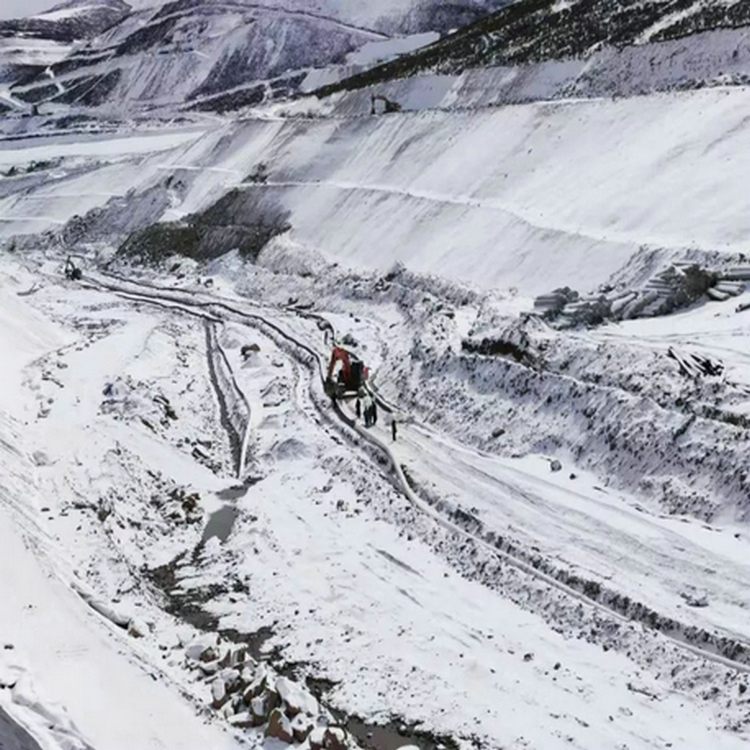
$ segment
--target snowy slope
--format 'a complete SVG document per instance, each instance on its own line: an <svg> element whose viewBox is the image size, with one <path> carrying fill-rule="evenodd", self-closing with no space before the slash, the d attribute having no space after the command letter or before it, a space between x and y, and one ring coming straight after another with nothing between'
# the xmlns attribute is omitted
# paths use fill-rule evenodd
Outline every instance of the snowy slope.
<svg viewBox="0 0 750 750"><path fill-rule="evenodd" d="M194 102L200 109L224 110L288 96L298 89L308 70L340 65L350 53L373 42L388 39L391 34L444 30L483 14L498 3L472 2L448 6L435 16L432 3L417 5L411 0L391 0L379 3L353 3L331 0L323 3L300 0L286 4L271 0L253 3L237 0L221 2L182 0L145 7L128 16L124 12L112 29L51 67L16 76L15 96L27 103L84 106L112 104L119 110L137 103L148 106ZM17 24L37 24L45 37L79 19L101 12L76 0L77 5L65 6ZM393 59L398 47L379 57L366 54L348 73L356 72L380 59ZM434 34L421 42L435 41ZM412 43L405 52L421 45Z"/></svg>
<svg viewBox="0 0 750 750"><path fill-rule="evenodd" d="M110 103L118 109L126 108L132 103L177 104L236 91L248 103L258 102L273 92L284 95L294 83L295 71L342 60L350 52L380 36L373 32L363 31L335 20L289 10L245 5L239 2L216 4L206 2L179 4L133 16L92 43L30 82L14 87L15 94L26 101L82 106ZM269 78L275 81L267 92L265 83Z"/></svg>
<svg viewBox="0 0 750 750"><path fill-rule="evenodd" d="M222 728L204 722L169 683L155 677L155 670L120 633L92 610L70 586L77 579L70 550L48 526L41 509L55 503L43 489L38 438L27 433L26 426L33 404L24 397L26 366L50 352L68 352L77 345L76 336L39 313L18 292L27 291L38 278L21 267L4 265L0 302L0 339L7 365L3 370L0 422L2 460L0 464L0 539L3 552L0 564L0 624L4 647L0 655L0 705L17 721L28 728L45 748L111 748L115 750L137 747L238 747Z"/></svg>
<svg viewBox="0 0 750 750"><path fill-rule="evenodd" d="M40 542L25 551L10 534L2 539L18 567L3 579L3 599L20 605L8 610L14 647L7 660L10 671L20 662L37 687L36 711L55 718L43 727L23 699L29 687L15 688L7 707L39 737L76 746L79 736L95 747L234 746L230 732L222 733L219 711L205 727L175 690L210 701L207 682L187 679L174 640L180 628L171 615L202 619L203 627L269 637L264 657L322 679L326 703L371 722L397 717L406 725L403 736L389 732L376 748L458 742L457 747L601 748L613 742L646 748L703 743L720 749L744 746L746 674L692 654L661 635L609 615L496 559L412 507L333 414L293 340L324 353L327 347L316 323L292 311L230 299L232 306L273 323L274 329L231 315L217 325L217 340L251 409L250 482L239 485L221 455L226 448L204 358L212 350L194 304L222 299L192 275L164 290L114 280L124 297L98 287L94 272L83 287L59 282L56 264L30 254L22 267L9 256L2 262L12 285L0 300L7 351L29 346L4 321L10 318L37 335L36 359L24 372L26 383L7 404L28 422L24 430L4 428L4 441L34 451L32 461L15 456L3 462L6 514ZM139 641L110 628L60 581L71 581L70 569L119 610L138 610L153 629ZM377 362L376 347L365 331L378 332L382 315L402 333L407 320L397 307L364 301L348 308L370 316L361 325L342 312L330 314L335 323L348 319ZM198 492L204 515L199 524L184 524L163 499L175 481ZM488 460L495 471L520 471L548 501L568 496L562 479L546 486L547 463L521 462L504 469ZM396 454L414 469L427 467L418 430L403 424ZM172 570L165 594L172 615L160 613L142 572L163 573ZM294 274L274 285L260 266L242 277L278 296L293 288ZM234 508L233 521L215 538L207 538L214 512ZM230 260L212 282L228 290L240 268ZM261 350L242 365L239 347L250 340ZM34 570L40 558L60 576L41 580ZM93 665L100 667L95 701L87 690ZM55 602L55 632L50 632L45 599ZM428 471L433 485L453 494L438 472ZM175 418L158 417L165 397L175 410ZM31 594L36 615L24 615L20 606ZM111 702L112 684L120 685L116 707ZM250 744L260 737L251 730L243 730ZM39 491L15 491L37 481ZM222 318L219 306L201 312ZM18 365L29 360L18 350Z"/></svg>
<svg viewBox="0 0 750 750"><path fill-rule="evenodd" d="M49 11L33 16L11 20L0 21L0 36L5 37L20 36L66 42L91 38L124 19L131 12L131 6L123 0L69 0L52 7Z"/></svg>
<svg viewBox="0 0 750 750"><path fill-rule="evenodd" d="M455 73L471 68L502 65L519 65L565 59L586 59L604 47L619 49L633 45L689 38L694 34L714 30L746 27L750 21L747 4L733 0L656 0L647 4L636 0L614 3L604 0L574 0L570 2L555 0L520 0L487 17L467 26L436 44L402 59L355 77L344 85L350 88L428 72Z"/></svg>
<svg viewBox="0 0 750 750"><path fill-rule="evenodd" d="M0 161L0 346L5 356L0 385L0 629L14 647L0 650L0 707L48 748L285 747L263 735L297 727L301 750L321 750L310 727L350 738L325 750L391 749L744 748L750 736L749 449L750 391L748 291L719 302L704 297L670 315L564 328L539 317L533 296L567 285L584 294L641 293L657 271L674 262L695 262L710 276L749 262L746 192L750 91L740 83L747 60L743 28L703 31L687 40L651 41L710 6L641 5L631 45L572 59L418 76L365 89L244 110L242 118L174 110L187 96L197 106L236 90L233 56L255 72L289 64L313 81L298 55L300 39L341 43L343 69L411 41L383 39L368 19L397 5L249 7L180 4L133 13L80 54L115 49L121 74L102 87L108 119L33 116L5 126ZM332 403L321 384L334 340L363 357L379 407L379 424L365 429L351 400ZM48 81L61 96L80 73L71 57ZM371 95L382 91L407 111L370 117ZM134 105L160 104L159 115L118 122ZM173 64L197 45L210 59L189 69ZM70 255L84 272L81 282L66 281L61 266ZM676 91L684 71L710 89ZM716 370L685 369L689 357L709 357ZM105 78L111 61L89 59L85 67ZM9 105L37 85L2 91ZM259 33L292 46L259 49ZM728 59L733 80L726 86L715 76ZM603 97L611 83L636 97ZM569 5L574 21L591 4Z"/></svg>
<svg viewBox="0 0 750 750"><path fill-rule="evenodd" d="M124 19L130 12L130 6L121 0L73 0L56 6L48 12L28 18L0 21L0 83L11 83L33 78L68 56L75 42L91 38Z"/></svg>

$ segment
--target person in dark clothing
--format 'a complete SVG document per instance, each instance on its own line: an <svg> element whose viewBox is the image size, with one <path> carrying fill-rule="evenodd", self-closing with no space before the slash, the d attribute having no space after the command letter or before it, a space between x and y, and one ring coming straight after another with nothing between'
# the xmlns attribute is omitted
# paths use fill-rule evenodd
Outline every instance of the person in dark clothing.
<svg viewBox="0 0 750 750"><path fill-rule="evenodd" d="M371 414L371 420L373 426L377 423L377 407L376 402L372 401Z"/></svg>
<svg viewBox="0 0 750 750"><path fill-rule="evenodd" d="M361 403L359 397L357 397L356 402L355 408L357 420L361 417Z"/></svg>
<svg viewBox="0 0 750 750"><path fill-rule="evenodd" d="M392 440L395 442L397 438L397 425L396 420L394 417L391 421Z"/></svg>

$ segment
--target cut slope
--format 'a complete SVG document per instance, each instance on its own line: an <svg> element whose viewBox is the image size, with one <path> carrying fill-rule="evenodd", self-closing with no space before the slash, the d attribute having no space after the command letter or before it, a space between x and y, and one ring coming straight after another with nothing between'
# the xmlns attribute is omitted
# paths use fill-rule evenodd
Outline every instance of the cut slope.
<svg viewBox="0 0 750 750"><path fill-rule="evenodd" d="M71 199L74 184L87 194L86 207L103 206L112 192L122 195L135 183L143 195L116 202L96 219L94 239L121 243L125 217L133 217L128 232L159 220L175 221L205 210L234 188L238 191L224 203L231 224L241 224L243 212L258 204L250 198L262 194L264 202L291 225L291 237L301 245L354 265L386 270L399 260L415 271L435 273L487 287L516 287L529 296L566 284L585 292L604 282L643 245L677 251L689 247L738 253L750 251L750 221L744 201L750 133L743 125L750 113L750 92L737 88L620 100L537 104L474 112L429 112L345 119L258 120L233 123L168 152L168 137L153 138L154 152L140 167L131 161L106 166L106 183L94 173L57 186L45 180L32 189L11 191L0 205L7 232L40 231L46 224L19 220L39 215L40 200L47 216L63 223L82 203ZM43 155L18 149L4 157L16 165ZM128 152L128 140L108 140L111 153ZM147 190L158 187L169 200L156 205ZM97 181L108 186L102 195L88 197ZM262 162L266 167L264 179L250 179ZM77 152L71 143L64 148L72 155Z"/></svg>

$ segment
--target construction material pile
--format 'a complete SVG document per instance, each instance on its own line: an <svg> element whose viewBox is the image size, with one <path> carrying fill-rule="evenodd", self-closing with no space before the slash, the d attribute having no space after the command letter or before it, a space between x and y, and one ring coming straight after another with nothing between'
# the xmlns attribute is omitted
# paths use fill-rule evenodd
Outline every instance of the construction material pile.
<svg viewBox="0 0 750 750"><path fill-rule="evenodd" d="M665 315L695 303L704 297L716 301L724 301L734 296L739 296L745 289L745 282L750 279L750 267L734 267L721 272L708 270L694 263L674 263L654 276L640 289L604 288L600 294L581 298L578 293L568 287L561 288L535 299L534 306L537 312L560 328L598 325L610 320L615 321Z"/></svg>

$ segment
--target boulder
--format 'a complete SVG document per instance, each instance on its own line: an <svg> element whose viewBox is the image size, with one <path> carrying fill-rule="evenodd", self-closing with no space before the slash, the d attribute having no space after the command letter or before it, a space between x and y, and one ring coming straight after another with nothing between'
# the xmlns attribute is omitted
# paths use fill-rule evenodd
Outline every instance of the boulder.
<svg viewBox="0 0 750 750"><path fill-rule="evenodd" d="M267 680L265 676L253 681L243 692L244 701L249 705L251 701L262 694L267 688Z"/></svg>
<svg viewBox="0 0 750 750"><path fill-rule="evenodd" d="M273 737L288 743L294 742L294 735L290 721L280 708L275 708L269 716L268 723L265 730L265 737Z"/></svg>
<svg viewBox="0 0 750 750"><path fill-rule="evenodd" d="M231 648L229 656L229 662L227 666L239 669L247 660L247 649L243 646L236 648Z"/></svg>
<svg viewBox="0 0 750 750"><path fill-rule="evenodd" d="M268 685L268 676L266 668L262 665L258 665L251 676L246 688L243 694L248 705L252 699L262 694ZM245 675L244 669L242 674Z"/></svg>
<svg viewBox="0 0 750 750"><path fill-rule="evenodd" d="M557 472L561 470L562 469L562 465L560 461L556 459L555 459L550 462L550 468L552 472Z"/></svg>
<svg viewBox="0 0 750 750"><path fill-rule="evenodd" d="M249 664L242 667L240 674L241 683L243 688L250 687L253 683L255 679L255 669Z"/></svg>
<svg viewBox="0 0 750 750"><path fill-rule="evenodd" d="M226 692L232 692L240 687L240 674L238 670L231 668L226 668L218 672L218 677L224 681Z"/></svg>
<svg viewBox="0 0 750 750"><path fill-rule="evenodd" d="M231 701L228 700L223 707L219 711L224 718L228 720L238 712L234 708Z"/></svg>
<svg viewBox="0 0 750 750"><path fill-rule="evenodd" d="M300 743L304 742L313 729L314 725L313 720L308 716L300 712L291 722L291 726L295 740Z"/></svg>
<svg viewBox="0 0 750 750"><path fill-rule="evenodd" d="M206 634L195 637L186 647L186 655L195 661L211 662L219 658L218 649L218 636L215 634Z"/></svg>
<svg viewBox="0 0 750 750"><path fill-rule="evenodd" d="M293 717L300 713L304 713L314 717L318 712L318 702L310 693L299 685L284 677L279 677L276 682L275 687L289 716Z"/></svg>
<svg viewBox="0 0 750 750"><path fill-rule="evenodd" d="M32 455L32 459L36 466L42 467L43 466L47 466L51 463L49 458L47 454L43 451L35 451Z"/></svg>
<svg viewBox="0 0 750 750"><path fill-rule="evenodd" d="M324 734L324 746L325 750L348 750L347 733L342 727L327 727Z"/></svg>
<svg viewBox="0 0 750 750"><path fill-rule="evenodd" d="M277 692L266 688L262 694L252 699L250 703L250 712L253 718L255 726L259 726L265 723L269 718L271 713L280 706L280 699Z"/></svg>
<svg viewBox="0 0 750 750"><path fill-rule="evenodd" d="M238 713L228 718L229 723L233 726L239 728L250 728L255 726L252 715L249 711Z"/></svg>
<svg viewBox="0 0 750 750"><path fill-rule="evenodd" d="M308 739L311 750L324 750L325 744L325 737L326 727L316 727L310 732Z"/></svg>
<svg viewBox="0 0 750 750"><path fill-rule="evenodd" d="M202 672L207 676L215 674L219 671L220 667L218 658L215 660L210 662L206 662L200 661L198 664Z"/></svg>
<svg viewBox="0 0 750 750"><path fill-rule="evenodd" d="M138 638L144 638L149 632L149 628L145 622L138 618L132 618L128 624L128 634L133 637Z"/></svg>
<svg viewBox="0 0 750 750"><path fill-rule="evenodd" d="M213 681L211 685L212 699L212 705L214 709L219 709L227 702L228 697L225 683L221 676L217 676Z"/></svg>

